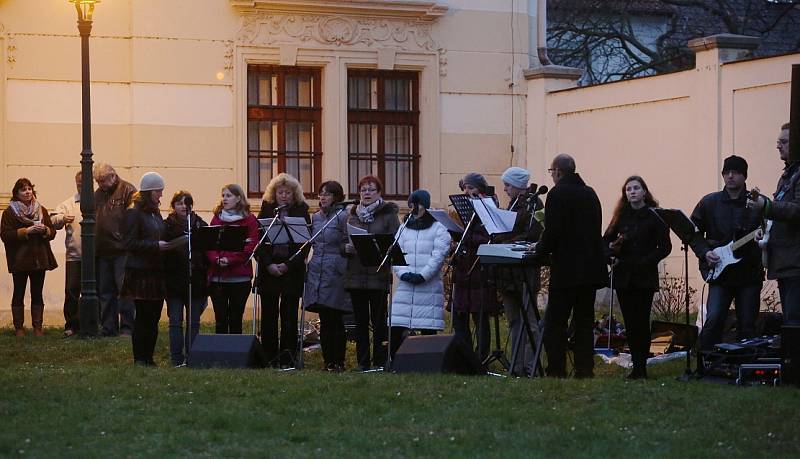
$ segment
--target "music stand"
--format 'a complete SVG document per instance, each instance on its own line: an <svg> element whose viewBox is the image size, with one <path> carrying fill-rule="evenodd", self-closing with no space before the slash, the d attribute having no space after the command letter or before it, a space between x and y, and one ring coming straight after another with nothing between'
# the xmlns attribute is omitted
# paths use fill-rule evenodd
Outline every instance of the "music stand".
<svg viewBox="0 0 800 459"><path fill-rule="evenodd" d="M690 309L690 295L688 277L688 256L689 244L699 230L694 224L680 209L650 208L655 214L681 241L684 254L685 311L685 321L687 326L690 326L689 307ZM685 381L690 379L693 375L691 368L691 351L692 345L687 346L686 365L684 374L680 379ZM698 363L698 370L700 367L700 353L696 351Z"/></svg>
<svg viewBox="0 0 800 459"><path fill-rule="evenodd" d="M391 234L366 234L351 234L350 237L354 246L359 260L364 267L382 267L384 263L388 262L389 269L390 273L392 266L406 266L408 265L402 252L397 244L395 236ZM388 318L387 329L387 351L386 370L391 371L391 336L392 290L390 287L387 309ZM405 228L405 221L401 229ZM402 232L398 231L398 236Z"/></svg>

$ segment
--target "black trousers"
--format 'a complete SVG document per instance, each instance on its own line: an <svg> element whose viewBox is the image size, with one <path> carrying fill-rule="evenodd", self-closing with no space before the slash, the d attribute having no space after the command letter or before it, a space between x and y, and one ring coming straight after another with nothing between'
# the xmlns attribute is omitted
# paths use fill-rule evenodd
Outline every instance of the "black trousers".
<svg viewBox="0 0 800 459"><path fill-rule="evenodd" d="M42 294L46 270L38 270L36 271L25 271L12 273L13 285L12 306L20 307L24 306L24 299L27 287L28 279L30 279L31 291L30 290L31 305L44 305L43 294Z"/></svg>
<svg viewBox="0 0 800 459"><path fill-rule="evenodd" d="M229 283L212 283L209 288L210 295L213 305L214 310L217 334L242 334L242 322L244 310L250 291L250 281L245 282Z"/></svg>
<svg viewBox="0 0 800 459"><path fill-rule="evenodd" d="M391 356L393 358L405 339L411 335L412 329L404 327L393 327L391 329ZM436 335L438 331L434 329L415 329L419 334L425 336Z"/></svg>
<svg viewBox="0 0 800 459"><path fill-rule="evenodd" d="M651 339L650 318L653 297L655 292L651 290L618 290L616 291L623 317L628 344L631 352L634 373L641 374L646 373L646 365L649 352Z"/></svg>
<svg viewBox="0 0 800 459"><path fill-rule="evenodd" d="M65 294L63 311L65 322L64 330L71 330L77 333L80 325L79 314L79 308L81 284L81 261L66 261L65 288Z"/></svg>
<svg viewBox="0 0 800 459"><path fill-rule="evenodd" d="M575 287L568 289L550 289L548 304L546 312L543 339L547 357L547 376L558 377L566 377L566 355L568 339L568 322L571 314L574 327L574 361L575 377L580 378L593 377L594 356L594 340L593 336L595 289L591 287Z"/></svg>
<svg viewBox="0 0 800 459"><path fill-rule="evenodd" d="M373 290L359 289L350 291L356 323L355 331L357 362L362 369L370 368L371 364L377 367L384 366L387 358L387 347L385 343L388 336L387 323L387 294L381 290ZM370 356L370 344L369 329L371 323L373 331L372 340L372 360Z"/></svg>
<svg viewBox="0 0 800 459"><path fill-rule="evenodd" d="M320 338L324 363L327 367L333 365L344 367L346 351L346 332L343 318L344 312L339 310L320 306L318 313L320 320Z"/></svg>
<svg viewBox="0 0 800 459"><path fill-rule="evenodd" d="M471 348L478 352L481 361L485 360L489 354L491 343L491 332L489 320L490 315L486 313L481 315L478 311L473 313L456 311L453 315L453 328L455 336L459 338ZM477 343L473 343L472 332L470 328L470 317L475 327L475 332Z"/></svg>
<svg viewBox="0 0 800 459"><path fill-rule="evenodd" d="M274 365L278 364L285 365L294 364L293 360L297 350L298 334L298 312L299 297L282 293L271 292L260 295L261 301L261 340L268 363ZM280 321L280 334L279 331L279 319Z"/></svg>
<svg viewBox="0 0 800 459"><path fill-rule="evenodd" d="M158 325L161 315L163 304L163 300L134 300L135 310L134 328L132 338L133 357L135 362L153 363L153 357L158 335Z"/></svg>

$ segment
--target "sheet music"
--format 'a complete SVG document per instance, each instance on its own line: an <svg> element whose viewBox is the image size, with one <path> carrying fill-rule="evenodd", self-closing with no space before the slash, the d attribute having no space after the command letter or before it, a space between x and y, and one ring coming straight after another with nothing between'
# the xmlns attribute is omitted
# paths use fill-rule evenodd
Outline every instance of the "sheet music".
<svg viewBox="0 0 800 459"><path fill-rule="evenodd" d="M513 231L514 224L516 220L516 212L500 209L496 205L491 197L471 201L476 213L480 219L489 234L496 234L507 233Z"/></svg>
<svg viewBox="0 0 800 459"><path fill-rule="evenodd" d="M304 217L296 217L288 216L283 218L285 224L289 231L292 242L301 244L309 240L311 237L309 226Z"/></svg>
<svg viewBox="0 0 800 459"><path fill-rule="evenodd" d="M361 228L352 225L348 223L347 226L348 234L351 235L360 235L367 234L369 233L365 230Z"/></svg>
<svg viewBox="0 0 800 459"><path fill-rule="evenodd" d="M447 230L458 233L463 233L465 229L460 226L451 218L446 210L434 209L428 209L427 211L435 220L444 225Z"/></svg>
<svg viewBox="0 0 800 459"><path fill-rule="evenodd" d="M267 241L272 244L287 244L291 242L287 231L279 220L274 223L271 228L268 227L272 224L273 218L264 218L258 220L264 229L265 230L269 229L267 236Z"/></svg>

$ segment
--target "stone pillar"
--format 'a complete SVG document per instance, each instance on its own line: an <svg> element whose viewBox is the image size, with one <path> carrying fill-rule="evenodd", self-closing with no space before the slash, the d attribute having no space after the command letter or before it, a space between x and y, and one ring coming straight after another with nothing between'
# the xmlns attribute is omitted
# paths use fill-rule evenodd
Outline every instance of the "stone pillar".
<svg viewBox="0 0 800 459"><path fill-rule="evenodd" d="M760 38L729 34L719 34L689 41L688 46L696 55L695 71L697 75L691 93L692 106L696 117L695 122L696 129L694 133L697 139L695 157L702 161L715 161L717 165L707 164L717 171L721 171L723 158L734 153L722 151L724 130L722 117L724 101L722 91L722 68L725 63L746 58L760 45ZM721 189L723 185L721 174L716 173L716 188Z"/></svg>
<svg viewBox="0 0 800 459"><path fill-rule="evenodd" d="M523 73L527 81L527 167L531 174L531 180L545 183L548 178L543 176L552 159L557 153L548 135L556 133L556 118L553 113L548 113L547 99L550 92L575 87L583 72L581 69L562 66L549 65L527 70Z"/></svg>

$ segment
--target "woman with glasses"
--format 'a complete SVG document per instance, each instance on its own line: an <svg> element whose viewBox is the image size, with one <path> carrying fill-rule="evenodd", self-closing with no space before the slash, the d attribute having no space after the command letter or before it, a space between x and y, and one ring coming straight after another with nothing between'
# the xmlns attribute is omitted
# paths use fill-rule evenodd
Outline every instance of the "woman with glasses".
<svg viewBox="0 0 800 459"><path fill-rule="evenodd" d="M345 200L342 185L335 181L326 181L319 188L319 211L312 216L312 234L323 231L313 242L313 254L307 266L307 274L303 299L306 309L319 315L320 321L320 338L325 370L333 372L344 371L346 348L346 332L343 318L344 314L352 312L350 297L346 294L342 280L345 276L347 268L347 260L343 255L343 240L346 240L347 232L346 228L348 215L346 211L338 212L345 207L337 204Z"/></svg>
<svg viewBox="0 0 800 459"><path fill-rule="evenodd" d="M348 241L344 246L345 255L348 257L345 287L350 293L356 321L355 333L356 337L357 369L363 371L373 366L379 367L384 366L387 358L387 349L384 343L387 339L387 296L391 287L391 272L387 263L378 273L375 267L364 267L357 257L354 246ZM383 188L382 183L376 176L368 175L359 180L357 187L360 195L360 204L350 207L347 224L362 229L371 234L395 234L400 225L398 215L399 209L397 205L383 200L381 195ZM369 326L371 322L373 330L372 347L372 358L370 352Z"/></svg>
<svg viewBox="0 0 800 459"><path fill-rule="evenodd" d="M305 276L305 261L307 252L290 260L293 254L300 248L302 243L268 243L262 246L259 262L259 290L261 301L261 338L267 360L272 366L287 366L295 364L295 360L298 340L298 308L299 300L303 293L303 284ZM302 188L298 180L287 173L280 173L273 178L268 185L264 194L259 218L278 218L282 220L286 217L302 217L306 223L310 223L309 208L305 201ZM276 235L282 232L291 238L292 233L288 226L274 226ZM280 337L278 322L280 317ZM275 225L282 224L276 221Z"/></svg>

